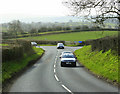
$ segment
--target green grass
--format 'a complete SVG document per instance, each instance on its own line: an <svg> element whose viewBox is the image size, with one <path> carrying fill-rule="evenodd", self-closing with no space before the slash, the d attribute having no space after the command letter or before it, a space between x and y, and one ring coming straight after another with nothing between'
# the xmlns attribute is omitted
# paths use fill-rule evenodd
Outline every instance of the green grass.
<svg viewBox="0 0 120 94"><path fill-rule="evenodd" d="M54 33L65 32L71 32L71 30L63 31L65 30L62 30L58 31L51 31L45 32L35 33L31 34L35 36L37 35L48 34ZM32 35L29 33L26 34L18 34L17 37L21 37L26 36L27 37Z"/></svg>
<svg viewBox="0 0 120 94"><path fill-rule="evenodd" d="M63 30L59 30L61 31L51 31L38 33L39 34L45 34L52 33L63 32L67 32ZM67 30L68 33L68 31L71 32L71 30Z"/></svg>
<svg viewBox="0 0 120 94"><path fill-rule="evenodd" d="M24 54L24 57L20 60L16 60L5 62L2 63L2 82L3 82L7 79L11 78L12 77L14 73L18 72L24 68L26 65L27 67L28 62L32 60L35 60L42 55L43 51L44 52L42 48L37 48L33 47L33 48L36 53L37 54L34 54L30 56L29 56L26 54Z"/></svg>
<svg viewBox="0 0 120 94"><path fill-rule="evenodd" d="M0 44L0 46L10 46L7 44Z"/></svg>
<svg viewBox="0 0 120 94"><path fill-rule="evenodd" d="M103 54L101 50L100 52L96 51L92 52L91 50L91 46L84 46L84 47L75 51L75 56L76 54L77 58L80 62L81 63L87 68L95 74L96 74L112 81L116 81L118 84L118 56L114 54L114 52L110 50L104 53Z"/></svg>
<svg viewBox="0 0 120 94"><path fill-rule="evenodd" d="M56 40L70 41L83 41L91 39L96 39L101 38L107 36L117 35L118 33L118 31L103 31L105 32L99 31L90 31L88 32L81 32L71 33L59 34L49 35L37 36L33 37L19 38L22 39L37 40L55 40L58 41Z"/></svg>
<svg viewBox="0 0 120 94"><path fill-rule="evenodd" d="M80 45L67 45L65 46L72 47L76 47Z"/></svg>
<svg viewBox="0 0 120 94"><path fill-rule="evenodd" d="M9 32L5 30L3 31L1 32Z"/></svg>

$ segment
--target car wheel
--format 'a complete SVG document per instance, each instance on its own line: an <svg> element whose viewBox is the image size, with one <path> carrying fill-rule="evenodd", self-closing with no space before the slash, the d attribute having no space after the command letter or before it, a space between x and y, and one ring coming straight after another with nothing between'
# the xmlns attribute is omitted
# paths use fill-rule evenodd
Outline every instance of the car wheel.
<svg viewBox="0 0 120 94"><path fill-rule="evenodd" d="M61 67L64 67L66 65L63 63L61 63Z"/></svg>
<svg viewBox="0 0 120 94"><path fill-rule="evenodd" d="M75 67L76 67L76 63L73 63L72 66Z"/></svg>

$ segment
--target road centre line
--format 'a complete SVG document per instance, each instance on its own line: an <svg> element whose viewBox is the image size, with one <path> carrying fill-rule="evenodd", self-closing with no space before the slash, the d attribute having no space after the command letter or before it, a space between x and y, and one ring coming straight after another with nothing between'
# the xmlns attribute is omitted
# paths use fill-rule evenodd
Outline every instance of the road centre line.
<svg viewBox="0 0 120 94"><path fill-rule="evenodd" d="M66 86L62 84L62 87L72 94L73 94Z"/></svg>
<svg viewBox="0 0 120 94"><path fill-rule="evenodd" d="M56 72L55 68L54 70L54 74Z"/></svg>
<svg viewBox="0 0 120 94"><path fill-rule="evenodd" d="M59 81L58 77L55 75L54 75L56 80Z"/></svg>
<svg viewBox="0 0 120 94"><path fill-rule="evenodd" d="M55 70L57 59L58 58L58 52L56 58L55 58L55 64L54 64L54 73L55 73L54 75L55 78L59 83L63 83L59 81L58 77L56 76L56 70ZM68 89L67 87L64 85L63 84L61 85L65 90L67 90L69 93L74 94L72 93L73 92ZM58 51L59 52L59 51Z"/></svg>
<svg viewBox="0 0 120 94"><path fill-rule="evenodd" d="M55 58L55 64L57 62L57 58Z"/></svg>

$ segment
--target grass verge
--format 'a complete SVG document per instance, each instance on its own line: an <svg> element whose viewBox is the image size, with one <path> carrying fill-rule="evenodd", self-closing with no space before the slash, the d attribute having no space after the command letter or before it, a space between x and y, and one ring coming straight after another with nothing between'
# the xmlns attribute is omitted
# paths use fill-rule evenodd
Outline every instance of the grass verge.
<svg viewBox="0 0 120 94"><path fill-rule="evenodd" d="M84 46L84 47L75 51L75 55L77 56L78 61L82 64L89 70L98 77L103 79L107 80L107 81L112 83L118 85L118 82L120 85L120 82L118 80L118 57L115 53L114 55L114 52L110 50L104 53L103 54L101 50L100 52L96 51L92 52L91 50L91 46Z"/></svg>
<svg viewBox="0 0 120 94"><path fill-rule="evenodd" d="M7 44L0 44L0 46L10 46Z"/></svg>
<svg viewBox="0 0 120 94"><path fill-rule="evenodd" d="M7 80L11 78L12 78L13 74L14 75L23 69L28 65L30 65L30 63L34 63L30 61L33 61L39 58L44 52L45 51L41 48L39 48L33 47L33 48L35 52L33 55L29 56L26 54L23 55L25 56L21 59L19 60L16 60L5 62L2 63L2 81L3 83Z"/></svg>

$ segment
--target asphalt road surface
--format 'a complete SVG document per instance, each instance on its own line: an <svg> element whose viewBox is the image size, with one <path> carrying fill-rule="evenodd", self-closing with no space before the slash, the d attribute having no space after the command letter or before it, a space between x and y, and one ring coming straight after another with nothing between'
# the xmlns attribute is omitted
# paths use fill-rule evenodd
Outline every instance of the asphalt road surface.
<svg viewBox="0 0 120 94"><path fill-rule="evenodd" d="M99 92L114 92L118 92L118 88L113 86L106 82L95 77L88 72L86 70L84 67L77 63L77 66L75 67L61 67L60 64L60 59L59 57L61 52L64 51L73 51L82 47L65 47L65 49L57 49L56 46L42 46L43 49L45 49L45 53L41 59L36 62L38 63L36 63L18 78L16 79L11 87L8 92L57 92L64 92L68 93L75 94L75 92L93 92L91 93L96 92L96 94ZM106 93L108 94L110 93Z"/></svg>

